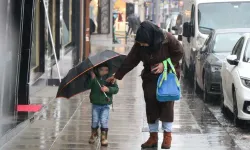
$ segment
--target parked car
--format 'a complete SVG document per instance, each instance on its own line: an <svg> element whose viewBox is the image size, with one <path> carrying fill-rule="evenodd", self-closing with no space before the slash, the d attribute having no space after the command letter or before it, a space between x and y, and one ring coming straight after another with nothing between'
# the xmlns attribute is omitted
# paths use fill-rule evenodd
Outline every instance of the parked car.
<svg viewBox="0 0 250 150"><path fill-rule="evenodd" d="M204 45L197 53L196 59L195 62L195 74L194 78L195 84L195 88L196 92L200 92L203 91L203 99L205 102L209 101L215 97L219 98L221 93L221 77L220 70L221 72L222 61L225 60L228 55L230 55L235 44L240 38L243 35L248 31L250 31L250 29L221 29L217 30L212 30Z"/></svg>
<svg viewBox="0 0 250 150"><path fill-rule="evenodd" d="M250 120L250 35L249 33L240 38L234 47L232 52L223 63L221 72L222 80L223 93L222 94L221 107L223 111L227 108L234 114L234 122L236 126L241 125L244 121L245 120Z"/></svg>
<svg viewBox="0 0 250 150"><path fill-rule="evenodd" d="M175 13L173 14L167 19L166 24L166 31L167 31L172 34L175 38L179 40L180 43L182 43L182 20L179 19L182 19L182 15L181 14L177 14ZM177 23L177 19L180 23L177 26L176 22Z"/></svg>
<svg viewBox="0 0 250 150"><path fill-rule="evenodd" d="M172 26L172 30L176 31L175 32L175 36L182 44L182 39L183 25L182 26L183 22L183 15L180 13L179 13L176 20L175 26Z"/></svg>
<svg viewBox="0 0 250 150"><path fill-rule="evenodd" d="M171 15L170 15L168 19L166 21L166 30L172 34L175 35L175 30L173 30L174 25L175 26L178 15L179 14L173 14Z"/></svg>
<svg viewBox="0 0 250 150"><path fill-rule="evenodd" d="M190 0L188 3L184 2L183 8L185 12L191 11L191 13L184 13L184 20L188 22L183 23L183 36L182 41L184 50L184 54L182 66L183 71L186 78L187 76L191 82L194 76L195 62L195 58L198 50L203 46L206 39L210 33L210 29L209 31L208 28L213 29L218 29L241 28L250 28L250 20L244 18L249 18L250 10L250 0Z"/></svg>

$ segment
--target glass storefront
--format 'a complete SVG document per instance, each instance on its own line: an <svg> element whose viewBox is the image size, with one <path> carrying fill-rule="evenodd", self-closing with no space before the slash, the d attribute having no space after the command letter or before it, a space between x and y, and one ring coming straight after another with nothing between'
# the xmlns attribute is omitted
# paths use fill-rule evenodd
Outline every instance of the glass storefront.
<svg viewBox="0 0 250 150"><path fill-rule="evenodd" d="M17 103L17 91L18 87L19 69L20 63L21 43L20 43L22 35L21 29L22 23L21 17L22 12L21 7L22 6L21 1L17 2L18 1L7 1L3 0L5 1L0 1L0 38L1 36L0 45L1 46L0 53L0 61L1 59L0 68L1 72L0 73L0 121L4 118L8 118L13 115L15 111L15 107ZM4 128L4 124L0 124L0 130ZM2 132L0 132L0 137L2 137Z"/></svg>
<svg viewBox="0 0 250 150"><path fill-rule="evenodd" d="M53 66L55 64L55 60L54 53L52 47L52 41L50 38L48 25L47 21L45 17L45 10L40 10L45 8L40 6L43 5L43 1L37 1L35 5L35 10L33 27L32 46L31 56L30 67L32 72L39 72L39 69L37 69L40 65L41 57L44 59L44 56L40 55L45 55L45 57L46 58L49 58L49 66ZM54 45L59 44L61 45L59 49L61 49L60 50L56 49L56 53L60 53L61 50L65 47L71 44L72 42L72 6L73 0L61 0L59 4L57 0L48 0L50 1L45 1L45 6L47 9L49 18L50 28L51 28ZM40 34L41 27L44 27L44 32ZM43 13L44 18L40 19L41 13ZM56 37L60 36L60 40L56 41ZM41 34L44 34L44 39L41 39ZM46 26L40 26L42 22ZM57 29L58 25L60 28L60 30ZM40 41L42 41L45 43L40 43ZM60 15L60 21L58 18ZM56 9L60 9L60 13L59 10ZM43 53L40 52L43 51ZM46 64L41 64L44 65Z"/></svg>
<svg viewBox="0 0 250 150"><path fill-rule="evenodd" d="M61 20L62 40L62 46L65 46L72 42L72 0L63 0L63 15Z"/></svg>
<svg viewBox="0 0 250 150"><path fill-rule="evenodd" d="M56 0L49 0L48 3L48 11L50 26L52 34L54 44L55 44L56 34L56 30L55 32L56 28ZM47 39L46 43L48 43L47 46L48 54L51 59L52 59L51 64L52 65L53 65L54 55L52 47L52 41L50 37L49 33L48 31Z"/></svg>
<svg viewBox="0 0 250 150"><path fill-rule="evenodd" d="M34 18L33 29L32 42L31 57L30 66L31 70L35 70L39 65L39 52L40 48L39 44L40 40L39 36L40 34L39 30L40 28L40 3L37 2L35 7Z"/></svg>
<svg viewBox="0 0 250 150"><path fill-rule="evenodd" d="M126 20L127 15L126 17L127 12L126 11L127 3L122 0L116 0L116 3L115 1L113 11L119 14L118 15L118 16L115 22L115 31L118 32L118 33L115 34L122 35L125 33L126 29L126 22L127 18ZM120 31L122 33L119 33Z"/></svg>
<svg viewBox="0 0 250 150"><path fill-rule="evenodd" d="M111 1L109 0L91 0L89 8L89 16L94 22L96 26L96 30L95 32L99 34L109 34L110 32L110 19L113 19L111 18L110 17L110 5ZM111 0L113 1L115 0Z"/></svg>
<svg viewBox="0 0 250 150"><path fill-rule="evenodd" d="M92 0L90 3L89 11L90 9L89 15L90 17L94 22L96 26L96 30L98 27L98 0ZM97 30L94 31L97 32Z"/></svg>

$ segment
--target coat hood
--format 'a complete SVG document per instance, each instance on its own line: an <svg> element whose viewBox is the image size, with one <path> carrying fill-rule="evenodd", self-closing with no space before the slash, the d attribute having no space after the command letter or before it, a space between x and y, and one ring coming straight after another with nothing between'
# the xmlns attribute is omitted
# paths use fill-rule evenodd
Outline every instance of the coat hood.
<svg viewBox="0 0 250 150"><path fill-rule="evenodd" d="M107 78L111 76L112 74L111 75L112 69L111 71L112 68L110 64L106 62L104 63L103 63L94 68L94 70L93 70L95 74L98 78L100 78L100 74L99 73L98 68L103 67L108 67L109 69L109 73L102 78Z"/></svg>
<svg viewBox="0 0 250 150"><path fill-rule="evenodd" d="M138 42L142 43L146 43L150 45L147 48L152 51L155 50L159 50L161 45L164 40L164 35L162 29L155 24L149 21L145 21L141 23L139 28L138 28L135 40Z"/></svg>

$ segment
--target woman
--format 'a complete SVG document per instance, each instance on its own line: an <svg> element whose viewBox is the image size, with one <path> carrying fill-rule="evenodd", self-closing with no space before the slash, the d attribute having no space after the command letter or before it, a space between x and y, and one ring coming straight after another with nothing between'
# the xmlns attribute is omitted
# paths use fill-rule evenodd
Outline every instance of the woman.
<svg viewBox="0 0 250 150"><path fill-rule="evenodd" d="M180 69L179 62L183 55L183 49L179 42L170 34L163 31L156 25L149 21L145 21L141 23L141 24L137 32L136 39L135 37L136 42L128 55L125 60L123 64L118 70L113 77L106 80L114 83L116 79L121 80L124 76L126 74L139 64L140 61L142 61L144 66L141 76L143 81L143 86L144 96L146 104L146 111L148 126L149 124L150 135L149 139L143 144L140 146L143 148L150 148L157 147L158 139L158 128L159 120L162 121L162 127L164 131L164 138L162 145L162 149L169 149L171 146L171 142L172 138L171 136L173 117L173 113L174 102L167 102L161 103L157 101L156 96L156 92L157 82L159 75L164 71L164 67L162 62L168 58L171 58L172 62L175 66L179 78L180 73Z"/></svg>

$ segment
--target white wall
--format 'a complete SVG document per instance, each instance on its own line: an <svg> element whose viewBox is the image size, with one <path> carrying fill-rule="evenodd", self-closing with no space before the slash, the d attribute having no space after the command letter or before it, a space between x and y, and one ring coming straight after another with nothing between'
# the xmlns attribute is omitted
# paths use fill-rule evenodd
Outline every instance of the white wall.
<svg viewBox="0 0 250 150"><path fill-rule="evenodd" d="M145 13L144 0L139 0L138 7L138 15L140 16L140 20L143 21L145 20Z"/></svg>

